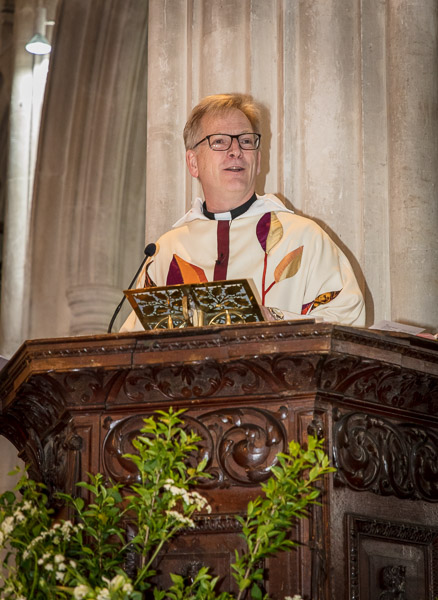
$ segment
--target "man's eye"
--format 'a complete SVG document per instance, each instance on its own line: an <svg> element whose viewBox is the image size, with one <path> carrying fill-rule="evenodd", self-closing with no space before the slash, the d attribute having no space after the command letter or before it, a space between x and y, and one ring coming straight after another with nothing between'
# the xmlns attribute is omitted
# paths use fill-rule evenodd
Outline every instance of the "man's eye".
<svg viewBox="0 0 438 600"><path fill-rule="evenodd" d="M224 138L220 137L218 138L213 138L213 143L216 145L225 145L225 141Z"/></svg>
<svg viewBox="0 0 438 600"><path fill-rule="evenodd" d="M239 139L241 145L246 145L250 146L253 144L253 140L252 137L242 137L244 138L240 138L240 141Z"/></svg>

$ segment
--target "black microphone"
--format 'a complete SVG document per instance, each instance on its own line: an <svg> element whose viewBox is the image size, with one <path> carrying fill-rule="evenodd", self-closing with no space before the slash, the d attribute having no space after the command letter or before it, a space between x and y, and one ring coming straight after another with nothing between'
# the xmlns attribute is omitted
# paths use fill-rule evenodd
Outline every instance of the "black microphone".
<svg viewBox="0 0 438 600"><path fill-rule="evenodd" d="M156 244L150 243L145 247L144 252L145 256L137 271L127 289L131 289L138 277L147 259L155 254L156 250ZM111 333L111 330L115 320L126 298L125 294L121 301L116 308L109 324L108 328L107 333Z"/></svg>

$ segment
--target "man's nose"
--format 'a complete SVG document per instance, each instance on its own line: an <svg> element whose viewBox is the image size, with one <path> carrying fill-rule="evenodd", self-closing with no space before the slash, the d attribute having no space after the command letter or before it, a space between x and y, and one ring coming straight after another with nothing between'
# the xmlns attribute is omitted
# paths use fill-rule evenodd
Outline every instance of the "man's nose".
<svg viewBox="0 0 438 600"><path fill-rule="evenodd" d="M242 149L241 149L237 138L233 138L232 141L230 148L228 150L228 154L232 156L240 156L242 153Z"/></svg>

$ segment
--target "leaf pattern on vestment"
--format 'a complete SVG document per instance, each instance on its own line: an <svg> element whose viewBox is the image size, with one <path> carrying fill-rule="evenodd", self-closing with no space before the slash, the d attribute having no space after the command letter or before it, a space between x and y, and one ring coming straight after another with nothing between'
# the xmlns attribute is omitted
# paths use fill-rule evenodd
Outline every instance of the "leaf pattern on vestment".
<svg viewBox="0 0 438 600"><path fill-rule="evenodd" d="M173 285L186 283L187 284L207 282L207 278L203 269L186 261L174 253L171 263L169 267L166 283L166 285Z"/></svg>
<svg viewBox="0 0 438 600"><path fill-rule="evenodd" d="M280 221L274 212L268 212L263 215L258 222L256 228L256 235L261 246L265 253L269 253L274 246L280 241L283 236L283 228Z"/></svg>
<svg viewBox="0 0 438 600"><path fill-rule="evenodd" d="M277 283L283 280L294 276L298 271L300 267L303 251L303 246L301 246L288 253L280 262L277 266L274 272L274 278Z"/></svg>
<svg viewBox="0 0 438 600"><path fill-rule="evenodd" d="M312 309L320 305L329 303L331 301L339 295L341 290L337 291L327 292L320 295L313 301L313 305Z"/></svg>
<svg viewBox="0 0 438 600"><path fill-rule="evenodd" d="M304 315L309 313L318 306L328 303L338 296L342 290L337 291L333 291L324 293L319 295L316 299L311 302L304 304L302 307L301 315L302 313Z"/></svg>

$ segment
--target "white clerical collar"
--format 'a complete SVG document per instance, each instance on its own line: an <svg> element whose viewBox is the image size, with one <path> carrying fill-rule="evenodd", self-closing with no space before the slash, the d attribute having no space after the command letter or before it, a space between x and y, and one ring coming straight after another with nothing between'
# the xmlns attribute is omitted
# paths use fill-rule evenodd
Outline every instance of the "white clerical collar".
<svg viewBox="0 0 438 600"><path fill-rule="evenodd" d="M269 212L285 212L292 213L294 212L286 207L279 198L272 194L267 194L263 196L258 196L255 202L241 215L237 217L233 217L239 219ZM193 200L191 209L181 218L176 222L174 223L173 228L177 228L189 222L196 220L209 220L207 216L203 213L203 200L198 197ZM217 215L223 215L223 219L230 220L231 215L228 211L227 213L214 213Z"/></svg>
<svg viewBox="0 0 438 600"><path fill-rule="evenodd" d="M203 213L209 220L231 220L238 217L248 211L248 210L257 199L255 192L248 201L241 205L229 211L216 213L208 211L205 200L203 203L202 208Z"/></svg>

